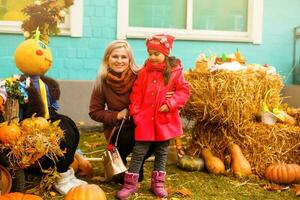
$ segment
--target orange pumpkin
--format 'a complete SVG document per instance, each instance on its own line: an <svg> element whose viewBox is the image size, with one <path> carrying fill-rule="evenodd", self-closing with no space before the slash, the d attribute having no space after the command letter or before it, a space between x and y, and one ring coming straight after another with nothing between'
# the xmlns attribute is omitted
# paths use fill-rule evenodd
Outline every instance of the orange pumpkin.
<svg viewBox="0 0 300 200"><path fill-rule="evenodd" d="M21 126L22 130L31 130L32 128L36 128L40 130L45 129L47 129L48 128L50 124L45 118L41 117L36 117L32 116L31 118L27 118L25 119L21 122Z"/></svg>
<svg viewBox="0 0 300 200"><path fill-rule="evenodd" d="M83 184L76 187L74 187L66 194L65 199L66 200L102 200L106 200L106 196L104 192L98 185L92 184Z"/></svg>
<svg viewBox="0 0 300 200"><path fill-rule="evenodd" d="M2 183L1 194L2 195L6 194L11 190L12 184L12 178L9 171L4 167L1 165L0 164L0 169L1 177L0 179Z"/></svg>
<svg viewBox="0 0 300 200"><path fill-rule="evenodd" d="M296 183L300 181L300 166L296 164L270 164L265 171L265 175L266 179L279 184L289 184Z"/></svg>
<svg viewBox="0 0 300 200"><path fill-rule="evenodd" d="M40 41L35 39L28 39L21 43L17 48L14 56L16 65L20 71L27 75L42 75L46 72L48 71L52 64L52 55L50 50L47 45Z"/></svg>
<svg viewBox="0 0 300 200"><path fill-rule="evenodd" d="M14 142L18 140L18 139L21 135L21 130L17 124L11 123L12 124L8 124L1 126L0 131L0 141L5 144L9 144L9 143L14 141Z"/></svg>
<svg viewBox="0 0 300 200"><path fill-rule="evenodd" d="M9 193L2 196L0 196L0 200L44 200L40 197L35 195L22 193L18 192L13 192L15 193Z"/></svg>

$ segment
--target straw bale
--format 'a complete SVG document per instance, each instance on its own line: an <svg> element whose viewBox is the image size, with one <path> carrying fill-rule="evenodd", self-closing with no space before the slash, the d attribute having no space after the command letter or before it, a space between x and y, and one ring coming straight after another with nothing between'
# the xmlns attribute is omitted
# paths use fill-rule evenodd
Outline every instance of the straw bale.
<svg viewBox="0 0 300 200"><path fill-rule="evenodd" d="M227 125L240 126L254 119L256 113L259 113L264 102L271 108L278 107L282 100L280 94L283 84L280 75L272 75L250 70L246 70L244 71L221 71L202 73L191 71L187 72L185 76L191 87L191 96L189 101L182 112L182 116L195 121L203 121Z"/></svg>
<svg viewBox="0 0 300 200"><path fill-rule="evenodd" d="M193 138L191 141L191 147L196 155L200 155L201 149L205 146L209 147L215 155L224 160L228 154L228 148L230 143L233 142L240 146L246 159L250 162L254 173L262 176L265 169L269 164L281 162L288 163L295 163L300 164L300 126L296 126L286 125L278 123L273 126L269 126L261 123L250 123L246 124L238 130L234 127L217 126L212 124L197 123L193 130Z"/></svg>

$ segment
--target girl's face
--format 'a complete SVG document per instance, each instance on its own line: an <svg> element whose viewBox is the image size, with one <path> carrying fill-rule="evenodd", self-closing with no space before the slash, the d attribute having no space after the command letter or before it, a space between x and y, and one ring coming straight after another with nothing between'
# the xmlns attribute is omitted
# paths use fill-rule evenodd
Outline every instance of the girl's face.
<svg viewBox="0 0 300 200"><path fill-rule="evenodd" d="M108 59L108 64L111 69L116 72L120 73L124 71L128 66L129 68L129 63L130 61L129 56L126 49L123 47L119 47L121 48L114 49L111 53Z"/></svg>
<svg viewBox="0 0 300 200"><path fill-rule="evenodd" d="M165 60L165 55L157 51L150 49L149 49L148 53L149 57L149 61L155 64L159 63L163 63Z"/></svg>

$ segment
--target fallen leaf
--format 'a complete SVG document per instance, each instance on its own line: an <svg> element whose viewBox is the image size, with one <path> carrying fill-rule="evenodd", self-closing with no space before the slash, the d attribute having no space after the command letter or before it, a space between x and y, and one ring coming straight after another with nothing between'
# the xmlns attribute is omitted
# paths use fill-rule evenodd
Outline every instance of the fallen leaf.
<svg viewBox="0 0 300 200"><path fill-rule="evenodd" d="M178 193L182 195L183 196L191 196L192 194L193 193L189 190L183 187L183 188L177 190L176 193Z"/></svg>
<svg viewBox="0 0 300 200"><path fill-rule="evenodd" d="M166 189L166 190L169 194L172 193L173 190L172 187L168 187L164 189Z"/></svg>
<svg viewBox="0 0 300 200"><path fill-rule="evenodd" d="M280 186L281 185L273 184L266 184L262 185L263 188L269 191L280 191L288 189L288 188Z"/></svg>
<svg viewBox="0 0 300 200"><path fill-rule="evenodd" d="M57 194L55 192L51 191L50 194L52 196L56 196Z"/></svg>
<svg viewBox="0 0 300 200"><path fill-rule="evenodd" d="M293 190L296 194L296 196L300 196L300 185L295 185L295 188L294 186Z"/></svg>

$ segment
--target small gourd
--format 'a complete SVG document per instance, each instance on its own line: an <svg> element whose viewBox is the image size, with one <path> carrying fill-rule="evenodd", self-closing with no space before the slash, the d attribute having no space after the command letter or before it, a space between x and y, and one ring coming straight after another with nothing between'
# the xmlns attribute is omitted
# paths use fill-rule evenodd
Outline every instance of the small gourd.
<svg viewBox="0 0 300 200"><path fill-rule="evenodd" d="M92 164L81 155L79 153L75 153L74 158L74 160L77 160L78 166L78 174L81 176L91 176L93 172Z"/></svg>
<svg viewBox="0 0 300 200"><path fill-rule="evenodd" d="M189 171L199 171L204 169L204 160L201 158L189 156L187 155L185 155L179 160L178 165L181 169L183 169Z"/></svg>
<svg viewBox="0 0 300 200"><path fill-rule="evenodd" d="M51 124L47 121L48 120L42 117L35 117L35 115L34 114L31 118L27 118L25 119L21 122L21 126L22 130L26 130L29 131L33 129L40 129L38 130L48 129L50 125Z"/></svg>
<svg viewBox="0 0 300 200"><path fill-rule="evenodd" d="M238 176L247 176L252 174L251 167L250 163L248 161L244 156L242 152L240 147L236 144L232 144L230 147L231 161L231 168L234 174Z"/></svg>
<svg viewBox="0 0 300 200"><path fill-rule="evenodd" d="M282 184L287 184L298 183L300 180L300 166L297 164L272 164L266 168L264 176L265 174L265 178L275 183Z"/></svg>
<svg viewBox="0 0 300 200"><path fill-rule="evenodd" d="M205 163L206 168L208 171L209 172L213 174L221 174L225 172L225 166L222 160L219 158L213 155L209 149L204 147L201 153Z"/></svg>
<svg viewBox="0 0 300 200"><path fill-rule="evenodd" d="M70 164L71 169L72 167L75 173L78 171L78 165L79 167L78 161L74 155L74 159L71 165Z"/></svg>
<svg viewBox="0 0 300 200"><path fill-rule="evenodd" d="M66 195L64 200L106 200L106 196L104 192L98 185L92 184L82 184L78 186L71 188L67 194Z"/></svg>

